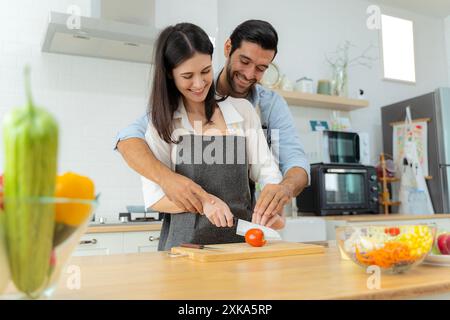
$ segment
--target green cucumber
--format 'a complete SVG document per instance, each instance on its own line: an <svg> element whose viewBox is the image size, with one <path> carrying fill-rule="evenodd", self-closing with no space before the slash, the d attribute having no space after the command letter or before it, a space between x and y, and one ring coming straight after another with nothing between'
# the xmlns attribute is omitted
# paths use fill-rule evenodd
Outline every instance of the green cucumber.
<svg viewBox="0 0 450 320"><path fill-rule="evenodd" d="M36 199L43 197L54 197L57 171L58 131L58 125L54 118L46 111L34 105L31 97L29 68L25 68L25 82L27 97L27 105L22 108L15 108L6 115L3 122L3 132L5 161L4 170L5 224L6 244L12 278L16 288L32 297L37 297L47 284L52 249L55 218L54 204L44 204Z"/></svg>

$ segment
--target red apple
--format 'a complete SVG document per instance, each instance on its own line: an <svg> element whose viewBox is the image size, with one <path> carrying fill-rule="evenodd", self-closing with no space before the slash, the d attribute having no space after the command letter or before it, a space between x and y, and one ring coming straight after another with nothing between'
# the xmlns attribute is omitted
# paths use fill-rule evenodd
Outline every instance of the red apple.
<svg viewBox="0 0 450 320"><path fill-rule="evenodd" d="M446 254L450 255L450 234L447 234L446 242L447 252Z"/></svg>
<svg viewBox="0 0 450 320"><path fill-rule="evenodd" d="M450 253L450 234L442 234L438 237L437 241L437 245L439 250L441 254L445 255L449 255Z"/></svg>

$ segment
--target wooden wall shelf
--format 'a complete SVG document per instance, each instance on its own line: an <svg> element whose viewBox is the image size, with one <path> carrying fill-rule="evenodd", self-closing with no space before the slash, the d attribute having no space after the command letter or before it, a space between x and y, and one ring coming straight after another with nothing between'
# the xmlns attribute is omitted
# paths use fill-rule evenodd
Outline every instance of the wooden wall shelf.
<svg viewBox="0 0 450 320"><path fill-rule="evenodd" d="M291 91L273 90L279 94L287 101L288 105L295 106L310 107L330 109L344 111L353 111L358 109L365 108L369 106L369 101L365 100L355 99L350 99L348 98L335 96L318 94L303 93L295 91Z"/></svg>
<svg viewBox="0 0 450 320"><path fill-rule="evenodd" d="M385 180L387 181L385 182L399 182L400 180L400 178L394 178L396 177L390 178L392 177L387 177L385 178L381 177L378 179L382 181ZM425 176L425 179L427 180L431 180L434 178L431 176Z"/></svg>

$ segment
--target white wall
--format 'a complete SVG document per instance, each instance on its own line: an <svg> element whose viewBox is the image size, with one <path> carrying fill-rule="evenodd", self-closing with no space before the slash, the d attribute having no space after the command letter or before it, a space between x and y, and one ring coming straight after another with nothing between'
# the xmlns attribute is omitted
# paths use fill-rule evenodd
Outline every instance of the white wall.
<svg viewBox="0 0 450 320"><path fill-rule="evenodd" d="M112 219L129 204L142 204L140 179L112 149L115 134L145 111L148 92L150 67L148 65L80 57L42 53L39 48L49 10L66 11L68 5L75 4L81 6L83 15L90 15L90 0L27 0L9 1L1 0L0 5L0 121L7 110L14 106L24 105L24 97L22 73L24 64L31 63L33 90L36 103L50 110L60 122L61 134L59 172L71 170L91 177L102 196L98 214ZM278 1L258 0L214 0L205 5L205 0L190 1L184 4L179 0L156 0L157 12L155 16L160 27L181 21L192 21L203 27L213 36L215 25L219 27L215 58L223 62L222 46L225 39L239 22L249 18L261 18L271 21L280 33L280 53L276 61L292 80L307 74L316 80L331 75L323 59L323 53L332 51L339 42L346 39L353 41L358 47L357 53L371 43L378 43L378 34L365 28L367 2L359 0L333 1L282 0ZM413 86L381 81L381 64L379 63L371 70L357 68L350 70L350 93L359 88L365 88L371 104L369 109L351 114L356 128L368 128L373 135L374 150L381 151L380 114L379 109L382 105L432 90L438 86L448 84L444 43L444 21L401 12L404 17L415 20L417 57L417 85ZM292 107L299 128L305 127L307 118L324 118L330 115L328 111ZM0 171L3 172L3 145L0 131Z"/></svg>
<svg viewBox="0 0 450 320"><path fill-rule="evenodd" d="M60 145L59 172L70 170L91 177L95 182L97 191L102 193L99 215L117 216L119 211L123 211L126 204L142 203L140 180L124 163L120 156L113 151L113 141L118 129L123 127L145 112L149 69L149 65L44 53L40 52L40 42L44 33L47 15L50 10L65 12L69 4L81 5L83 15L90 15L90 1L61 0L22 0L13 2L7 1L0 1L0 122L7 110L15 106L23 105L25 100L24 95L22 73L24 64L30 63L32 70L32 87L35 102L51 111L58 120L60 127ZM0 165L0 172L3 172L3 143L1 140Z"/></svg>
<svg viewBox="0 0 450 320"><path fill-rule="evenodd" d="M190 22L202 27L212 39L215 46L217 44L218 30L218 0L196 0L192 1L180 0L155 0L156 15L155 20L156 27L161 29L168 25L184 22ZM217 68L218 64L217 55L213 56L213 67Z"/></svg>
<svg viewBox="0 0 450 320"><path fill-rule="evenodd" d="M91 0L24 0L12 1L0 0L0 122L4 114L13 107L23 105L25 101L22 76L24 65L28 63L32 66L32 87L35 102L52 112L60 124L59 172L72 171L91 177L95 182L97 191L101 193L100 205L96 216L106 216L109 220L118 219L118 213L124 211L127 204L143 204L140 178L125 163L118 153L113 151L114 140L118 130L125 127L145 112L150 82L150 65L65 55L41 53L40 44L44 34L48 12L53 11L66 12L70 5L78 5L81 9L81 15L91 16ZM174 0L155 0L155 22L158 28L183 21L193 22L201 26L214 38L217 31L217 1L201 0L184 1ZM0 130L0 172L3 172L3 142ZM206 6L207 1L208 7L199 14L201 8Z"/></svg>
<svg viewBox="0 0 450 320"><path fill-rule="evenodd" d="M379 46L379 32L370 30L366 26L368 1L356 0L335 1L331 0L319 0L315 1L303 0L247 0L244 7L239 0L219 1L219 42L223 42L239 23L247 19L262 19L271 22L279 33L279 53L274 61L292 81L307 75L315 80L331 77L331 71L324 58L325 53L335 52L336 46L347 39L357 46L350 51L350 56L357 56L371 44ZM419 15L382 6L382 13L394 15L414 21L415 37L417 85L410 85L383 81L381 59L377 61L371 69L356 67L349 70L349 95L355 97L358 88L363 88L370 103L370 108L350 113L354 129L369 131L372 143L372 157L375 161L377 156L382 150L381 119L380 107L407 98L431 91L440 86L447 86L449 82L446 65L443 20ZM321 117L326 120L330 119L330 112L306 108L292 107L298 128L303 131L308 129L308 119ZM381 57L380 51L372 50L373 55ZM223 64L223 53L221 53L221 61Z"/></svg>
<svg viewBox="0 0 450 320"><path fill-rule="evenodd" d="M445 31L446 47L446 51L447 63L448 69L449 81L450 83L450 16L448 16L445 20L444 25L445 23Z"/></svg>

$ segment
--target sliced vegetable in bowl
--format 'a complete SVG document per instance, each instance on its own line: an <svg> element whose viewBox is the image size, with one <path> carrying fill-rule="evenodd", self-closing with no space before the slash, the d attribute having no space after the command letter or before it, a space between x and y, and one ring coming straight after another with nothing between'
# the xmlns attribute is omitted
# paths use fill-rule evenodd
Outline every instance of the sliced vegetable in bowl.
<svg viewBox="0 0 450 320"><path fill-rule="evenodd" d="M436 228L430 225L405 225L403 226L348 226L336 228L336 236L340 248L350 259L362 267L366 267L374 265L379 267L383 270L395 273L402 272L422 262L432 249Z"/></svg>

